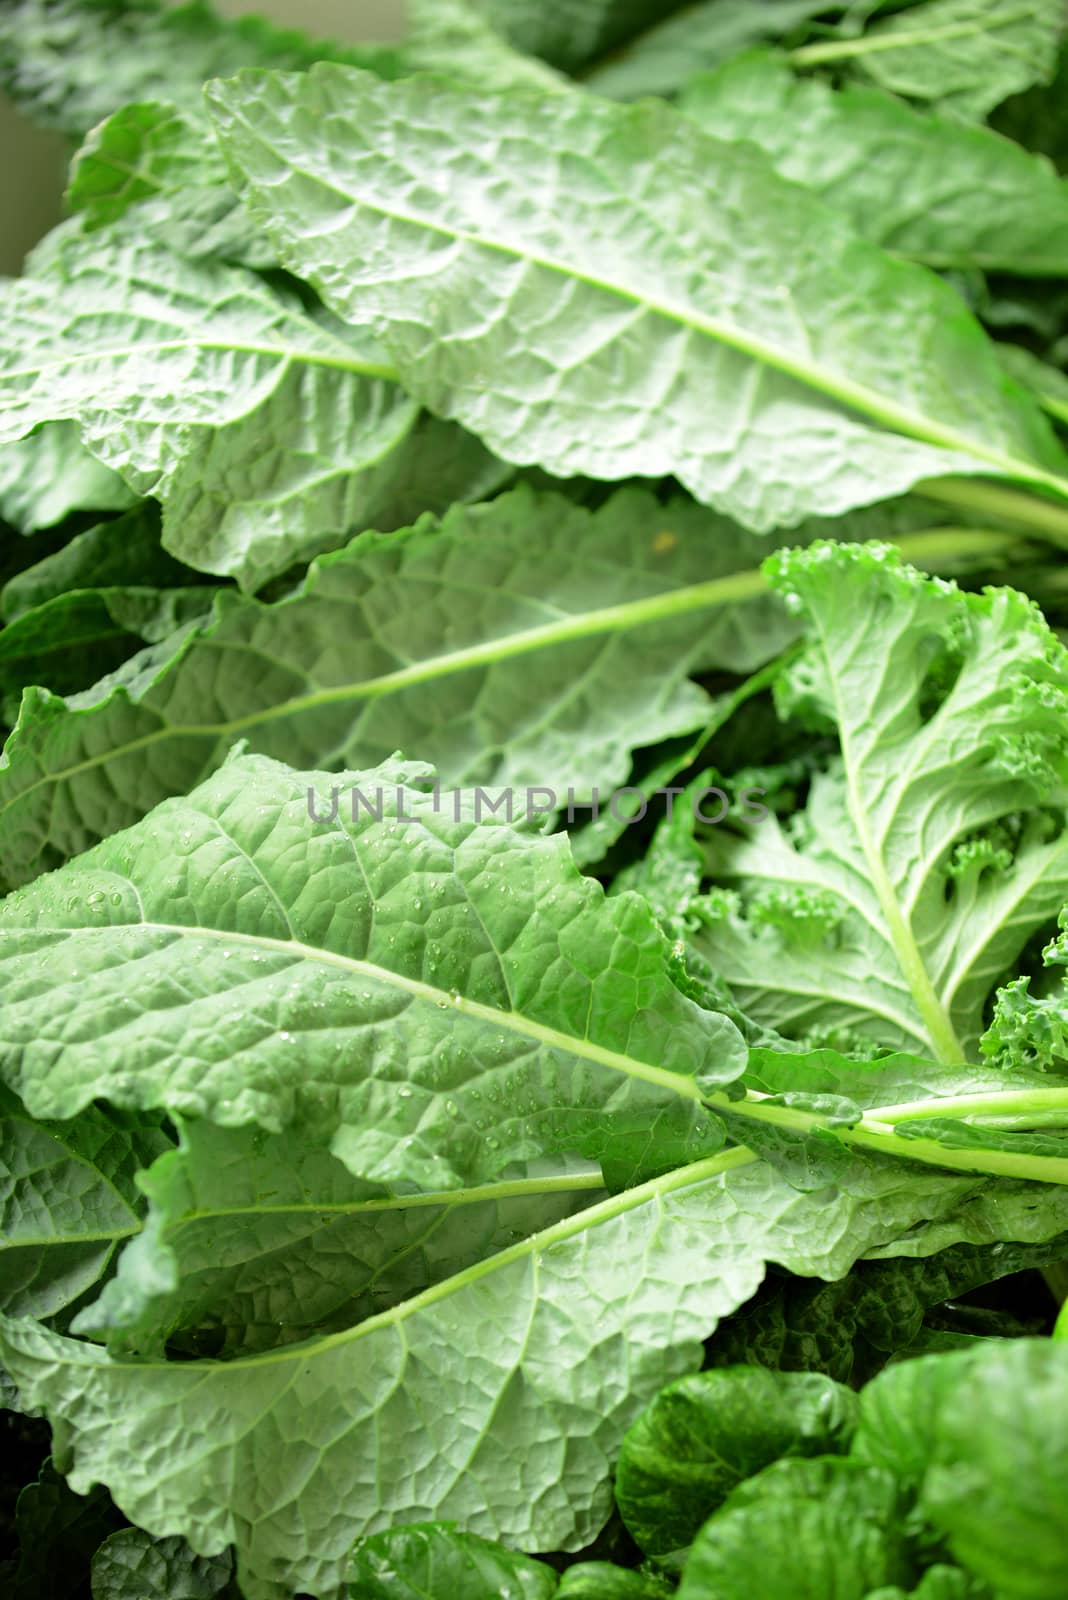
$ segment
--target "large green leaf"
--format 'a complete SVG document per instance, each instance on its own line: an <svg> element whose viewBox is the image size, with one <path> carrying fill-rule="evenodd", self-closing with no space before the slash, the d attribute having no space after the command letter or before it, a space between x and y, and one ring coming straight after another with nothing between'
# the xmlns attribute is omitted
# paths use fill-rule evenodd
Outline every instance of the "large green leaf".
<svg viewBox="0 0 1068 1600"><path fill-rule="evenodd" d="M856 1425L856 1400L851 1391L816 1373L774 1373L755 1366L733 1366L688 1377L666 1387L626 1434L617 1468L616 1499L629 1531L646 1554L662 1559L689 1547L708 1516L719 1507L736 1485L780 1457L845 1453Z"/></svg>
<svg viewBox="0 0 1068 1600"><path fill-rule="evenodd" d="M228 1553L210 1557L196 1556L182 1540L175 1538L157 1540L136 1528L122 1528L108 1537L93 1555L91 1565L92 1600L173 1600L212 1600L229 1592L233 1562Z"/></svg>
<svg viewBox="0 0 1068 1600"><path fill-rule="evenodd" d="M0 702L7 720L15 721L22 689L28 685L41 685L59 694L79 689L85 682L87 654L97 672L116 668L146 641L159 641L210 609L212 591L200 586L161 591L150 588L109 588L71 591L47 601L7 624L0 632Z"/></svg>
<svg viewBox="0 0 1068 1600"><path fill-rule="evenodd" d="M1065 1423L1064 1393L1068 1379L1068 1349L1055 1341L1019 1339L996 1342L950 1356L933 1356L891 1368L864 1391L856 1452L918 1482L920 1509L947 1540L955 1558L1007 1600L1057 1600L1063 1591L1065 1546L1068 1541L1068 1428Z"/></svg>
<svg viewBox="0 0 1068 1600"><path fill-rule="evenodd" d="M7 623L72 591L111 589L140 589L171 590L188 586L195 575L161 548L158 505L147 501L122 516L96 524L75 535L56 550L9 578L0 591L0 614ZM211 596L205 584L206 604L210 605Z"/></svg>
<svg viewBox="0 0 1068 1600"><path fill-rule="evenodd" d="M50 1318L76 1301L102 1277L119 1243L137 1233L144 1204L133 1182L135 1171L169 1147L166 1138L152 1129L89 1106L74 1123L38 1122L27 1115L12 1095L0 1090L0 1167L4 1173L0 1259L0 1299L11 1314Z"/></svg>
<svg viewBox="0 0 1068 1600"><path fill-rule="evenodd" d="M914 109L887 93L860 87L835 90L821 81L796 79L783 59L756 53L731 62L715 74L697 79L684 94L681 108L719 139L750 139L766 151L780 175L811 188L849 217L860 233L883 248L939 268L977 269L1040 276L1068 276L1068 185L1044 159L981 127Z"/></svg>
<svg viewBox="0 0 1068 1600"><path fill-rule="evenodd" d="M467 1531L527 1550L582 1549L596 1533L610 1509L610 1475L623 1433L664 1383L700 1367L703 1337L758 1288L768 1259L802 1274L838 1277L865 1251L953 1213L984 1181L881 1162L866 1197L831 1190L803 1196L763 1164L737 1150L648 1182L561 1222L353 1329L252 1358L220 1362L128 1362L25 1321L3 1320L0 1353L26 1404L43 1408L64 1441L64 1464L76 1489L102 1480L129 1518L156 1535L180 1533L203 1555L237 1544L240 1587L249 1600L289 1600L294 1588L330 1595L353 1539L412 1519L453 1518Z"/></svg>
<svg viewBox="0 0 1068 1600"><path fill-rule="evenodd" d="M121 224L127 230L139 230L159 244L195 258L213 257L263 270L276 265L274 253L228 183L224 162L203 113L180 109L165 101L140 101L123 107L92 129L72 163L66 198L70 208L82 216L87 233Z"/></svg>
<svg viewBox="0 0 1068 1600"><path fill-rule="evenodd" d="M707 872L732 890L715 890L699 905L708 927L694 940L754 1020L791 1037L840 1038L915 1052L951 1064L974 1056L984 1024L984 1003L1032 938L1056 917L1068 896L1068 838L1064 810L1068 762L1068 656L1031 603L1009 589L973 596L902 566L890 549L824 545L770 559L771 581L808 620L808 649L783 680L782 707L806 726L836 732L840 753L814 774L804 809L784 825L771 816L745 840L720 827L704 830Z"/></svg>
<svg viewBox="0 0 1068 1600"><path fill-rule="evenodd" d="M563 85L568 81L545 63L512 47L489 19L480 0L409 0L407 7L408 36L403 50L408 71L435 71L481 89L488 83L501 90L534 86L547 89ZM541 14L551 9L551 3L538 7Z"/></svg>
<svg viewBox="0 0 1068 1600"><path fill-rule="evenodd" d="M0 436L16 439L41 421L76 420L90 448L139 492L175 501L165 506L164 543L194 568L238 575L250 587L337 542L354 524L387 511L390 493L411 494L406 478L419 468L419 445L410 443L419 408L396 384L369 339L304 310L299 301L269 287L249 271L187 260L132 237L103 244L92 236L64 233L46 276L17 280L7 287L0 345ZM478 463L462 456L461 470L479 475L488 465L481 451Z"/></svg>
<svg viewBox="0 0 1068 1600"><path fill-rule="evenodd" d="M794 638L797 627L755 570L766 545L680 497L664 505L644 491L624 490L592 514L555 495L521 489L485 506L453 509L438 526L430 520L386 538L370 533L317 563L296 592L273 605L221 593L212 621L141 655L96 688L67 700L30 690L0 765L0 833L8 882L19 882L144 814L156 801L194 785L240 737L265 753L309 765L372 765L399 748L437 762L444 783L540 789L536 803L551 811L601 795L628 781L632 750L707 725L712 701L688 676L710 668L749 671Z"/></svg>
<svg viewBox="0 0 1068 1600"><path fill-rule="evenodd" d="M166 98L196 109L204 80L257 64L298 70L323 57L351 62L388 75L402 70L400 54L386 47L350 47L314 42L295 30L280 29L259 17L225 20L204 0L169 7L165 0L7 0L0 15L0 87L36 122L77 137L126 103Z"/></svg>
<svg viewBox="0 0 1068 1600"><path fill-rule="evenodd" d="M0 1071L35 1116L73 1116L98 1096L124 1107L155 1108L275 1131L294 1125L330 1147L355 1176L441 1190L493 1179L512 1162L560 1150L631 1165L654 1159L663 1167L717 1145L720 1135L700 1109L695 1074L726 1085L745 1067L742 1040L727 1019L683 996L670 977L669 943L638 896L612 897L574 868L566 840L479 816L477 797L456 807L409 786L427 774L392 762L370 772L342 774L344 799L332 821L313 822L310 798L330 781L257 756L232 759L206 784L5 901L0 910ZM50 982L40 983L45 951Z"/></svg>
<svg viewBox="0 0 1068 1600"><path fill-rule="evenodd" d="M834 1459L779 1461L735 1490L724 1507L711 1517L697 1538L679 1590L679 1600L701 1600L713 1594L719 1600L826 1600L865 1600L877 1588L906 1580L911 1570L906 1552L902 1496L891 1474L855 1461Z"/></svg>
<svg viewBox="0 0 1068 1600"><path fill-rule="evenodd" d="M822 0L764 0L757 6L750 0L704 0L663 21L584 77L588 85L599 93L625 100L648 94L672 95L698 74L714 68L745 50L787 34L818 14L831 10Z"/></svg>
<svg viewBox="0 0 1068 1600"><path fill-rule="evenodd" d="M102 511L126 508L136 499L133 493L115 472L103 464L82 445L76 428L70 423L49 424L23 439L5 444L0 450L0 517L24 534L54 526L75 510Z"/></svg>
<svg viewBox="0 0 1068 1600"><path fill-rule="evenodd" d="M861 36L805 46L793 53L797 64L847 66L895 93L925 102L934 102L963 118L979 120L1006 98L1053 77L1066 22L1063 0L931 0L885 18L877 18Z"/></svg>
<svg viewBox="0 0 1068 1600"><path fill-rule="evenodd" d="M220 1357L255 1353L344 1328L400 1303L603 1196L600 1172L573 1165L453 1193L395 1195L353 1177L324 1147L290 1131L277 1137L191 1119L182 1129L180 1149L168 1152L137 1180L150 1205L143 1232L128 1246L97 1302L81 1311L72 1326L80 1333L106 1337L112 1351L160 1353L164 1347ZM113 1242L130 1234L128 1220Z"/></svg>
<svg viewBox="0 0 1068 1600"><path fill-rule="evenodd" d="M506 460L602 478L672 473L703 500L762 530L884 498L927 477L953 472L1002 473L1068 496L1064 456L1031 400L1008 383L954 290L918 267L893 260L857 238L844 220L810 193L779 178L753 146L716 141L667 107L651 102L628 108L582 94L469 95L444 83L383 83L351 69L322 65L302 76L251 73L209 87L209 100L231 168L246 182L248 203L291 268L311 281L343 319L373 324L402 382L433 411L460 420ZM448 170L450 183L428 184L426 174Z"/></svg>
<svg viewBox="0 0 1068 1600"><path fill-rule="evenodd" d="M425 1600L429 1596L461 1595L466 1600L499 1600L503 1594L513 1600L551 1600L557 1589L557 1575L551 1567L513 1553L488 1541L445 1525L431 1523L382 1532L357 1544L348 1570L349 1600Z"/></svg>

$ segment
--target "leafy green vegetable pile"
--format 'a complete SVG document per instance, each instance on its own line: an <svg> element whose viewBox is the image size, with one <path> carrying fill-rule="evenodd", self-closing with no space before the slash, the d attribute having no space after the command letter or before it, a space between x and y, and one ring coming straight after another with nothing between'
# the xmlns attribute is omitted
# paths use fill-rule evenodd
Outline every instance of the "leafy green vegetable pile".
<svg viewBox="0 0 1068 1600"><path fill-rule="evenodd" d="M0 1560L16 1598L324 1600L1063 1600L1068 1584L1068 1344L1050 1336L1068 1291L1068 460L1068 17L1063 0L917 0L901 3L414 0L404 43L346 48L156 0L10 0L0 16L0 82L26 113L70 137L69 216L0 287L0 1207L0 1345L5 1453Z"/></svg>

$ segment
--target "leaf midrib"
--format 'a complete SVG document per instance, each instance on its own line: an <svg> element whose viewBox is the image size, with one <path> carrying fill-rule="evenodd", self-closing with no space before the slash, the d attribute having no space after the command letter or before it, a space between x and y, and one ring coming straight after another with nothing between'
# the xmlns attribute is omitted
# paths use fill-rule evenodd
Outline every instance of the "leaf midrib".
<svg viewBox="0 0 1068 1600"><path fill-rule="evenodd" d="M139 922L52 929L48 931L66 937L91 936L104 937L115 930L157 932L185 938L204 938L228 944L241 943L278 955L335 967L345 974L398 990L437 1009L468 1017L495 1030L511 1032L531 1040L535 1045L579 1057L698 1103L703 1097L693 1078L652 1065L599 1045L588 1038L567 1034L513 1010L508 1011L476 1001L454 990L449 991L381 965L292 939L286 940L264 935L145 919Z"/></svg>
<svg viewBox="0 0 1068 1600"><path fill-rule="evenodd" d="M575 614L432 657L361 682L335 686L277 702L227 722L203 724L165 724L159 728L58 771L47 771L0 805L0 816L40 788L59 783L171 738L198 737L209 739L231 738L262 725L329 705L374 698L456 673L534 652L540 648L636 627L695 611L771 593L759 568L747 570L614 606ZM987 544L996 551L1013 538L996 530L948 528L890 540L911 560L949 556ZM91 707L76 707L75 715L92 714L111 701L102 701ZM11 766L10 749L0 755L0 778ZM176 666L176 657L163 666L152 688ZM191 641L213 646L212 635L199 633ZM161 715L142 701L135 702L139 710Z"/></svg>
<svg viewBox="0 0 1068 1600"><path fill-rule="evenodd" d="M812 624L819 634L822 652L829 668L828 679L833 697L842 753L842 766L846 781L849 810L885 921L898 966L925 1026L935 1058L944 1066L968 1060L947 1011L939 1000L910 926L898 902L892 882L868 824L867 809L858 785L858 768L837 674L833 669L834 656L820 618L812 614Z"/></svg>
<svg viewBox="0 0 1068 1600"><path fill-rule="evenodd" d="M803 67L837 60L914 48L956 38L980 36L1033 18L1033 9L1026 6L993 18L979 18L922 29L896 29L888 27L853 39L826 41L799 47L788 53L788 58L793 65Z"/></svg>

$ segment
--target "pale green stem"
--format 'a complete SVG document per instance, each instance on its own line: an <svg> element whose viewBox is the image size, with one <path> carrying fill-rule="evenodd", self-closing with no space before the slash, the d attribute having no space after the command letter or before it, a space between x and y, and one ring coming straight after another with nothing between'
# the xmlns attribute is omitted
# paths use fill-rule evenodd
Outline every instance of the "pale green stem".
<svg viewBox="0 0 1068 1600"><path fill-rule="evenodd" d="M1068 510L1051 501L980 478L962 479L948 477L921 481L916 487L919 494L951 505L1016 524L1062 547L1068 547Z"/></svg>
<svg viewBox="0 0 1068 1600"><path fill-rule="evenodd" d="M875 53L885 53L904 48L926 47L937 42L970 36L1033 18L1033 6L1005 14L999 18L980 22L970 20L922 29L904 29L865 34L854 38L822 42L800 47L789 52L788 58L795 67L803 68Z"/></svg>
<svg viewBox="0 0 1068 1600"><path fill-rule="evenodd" d="M819 1130L829 1131L843 1143L861 1149L961 1171L1068 1185L1068 1157L1039 1156L1018 1152L951 1148L929 1138L909 1139L896 1134L893 1125L884 1119L881 1107L868 1112L853 1127L833 1126L817 1113L768 1102L772 1098L749 1091L744 1100L731 1100L725 1091L704 1096L705 1105L734 1115L803 1134ZM934 1099L928 1106L927 1116L940 1116L945 1103ZM992 1094L987 1102L1001 1099Z"/></svg>

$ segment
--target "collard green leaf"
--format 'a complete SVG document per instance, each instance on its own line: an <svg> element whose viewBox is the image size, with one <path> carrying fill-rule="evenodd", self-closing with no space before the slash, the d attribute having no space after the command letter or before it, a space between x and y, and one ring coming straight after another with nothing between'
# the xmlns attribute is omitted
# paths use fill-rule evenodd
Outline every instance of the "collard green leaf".
<svg viewBox="0 0 1068 1600"><path fill-rule="evenodd" d="M932 102L964 119L979 121L1003 100L1053 76L1066 23L1062 0L929 0L888 17L875 19L860 37L805 46L793 55L797 64L847 66L897 94L924 102Z"/></svg>
<svg viewBox="0 0 1068 1600"><path fill-rule="evenodd" d="M392 1307L604 1196L599 1172L564 1166L458 1193L395 1195L354 1178L329 1151L292 1133L273 1137L193 1119L182 1127L180 1148L163 1156L137 1181L150 1206L143 1232L127 1247L101 1297L72 1324L77 1332L106 1338L113 1352L161 1352L165 1346L224 1358L263 1351L347 1327Z"/></svg>
<svg viewBox="0 0 1068 1600"><path fill-rule="evenodd" d="M291 568L341 545L350 534L370 527L390 532L426 513L441 513L496 492L515 473L458 425L425 414L417 416L395 390L339 390L333 374L310 372L292 376L245 422L213 430L199 449L182 460L167 483L163 535L167 550L197 569L233 577L250 593Z"/></svg>
<svg viewBox="0 0 1068 1600"><path fill-rule="evenodd" d="M491 82L497 89L535 87L546 89L564 85L567 80L538 59L514 49L492 23L479 0L410 0L407 9L408 34L403 51L408 71L433 71L480 88ZM541 6L539 11L551 10L551 6Z"/></svg>
<svg viewBox="0 0 1068 1600"><path fill-rule="evenodd" d="M1065 1483L1068 1479L1068 1431L1064 1423L1063 1397L1068 1376L1068 1350L1056 1341L1017 1339L993 1341L949 1356L933 1356L891 1367L864 1391L855 1450L865 1459L878 1461L918 1485L920 1510L947 1540L955 1559L1009 1600L1055 1600L1063 1581L1068 1522L1065 1509Z"/></svg>
<svg viewBox="0 0 1068 1600"><path fill-rule="evenodd" d="M35 123L78 137L124 104L164 98L198 109L201 87L207 79L257 65L299 70L324 57L353 63L389 76L401 70L399 52L387 47L349 47L311 40L297 31L277 28L262 18L225 19L205 0L195 0L173 7L156 0L9 0L0 14L0 86Z"/></svg>
<svg viewBox="0 0 1068 1600"><path fill-rule="evenodd" d="M463 1595L464 1600L498 1600L503 1593L513 1600L551 1600L557 1591L557 1574L550 1567L447 1524L429 1523L379 1533L359 1542L353 1551L347 1575L349 1600L426 1600L427 1596Z"/></svg>
<svg viewBox="0 0 1068 1600"><path fill-rule="evenodd" d="M694 942L730 986L746 1014L788 1036L835 1035L957 1064L974 1055L983 1026L985 1001L1031 938L1057 916L1068 890L1068 847L1063 806L1068 766L1068 658L1034 606L1009 589L969 596L902 566L890 551L825 545L771 559L770 579L809 619L809 647L782 679L782 706L808 726L836 730L841 754L813 777L806 806L786 827L769 818L749 841L707 829L708 872L738 892L714 892L701 904L709 926Z"/></svg>
<svg viewBox="0 0 1068 1600"><path fill-rule="evenodd" d="M96 524L75 535L60 547L9 579L0 592L0 613L7 624L34 609L76 590L149 588L159 591L188 587L194 574L161 548L159 511L154 502L146 502L120 517ZM206 592L206 603L210 606L210 592Z"/></svg>
<svg viewBox="0 0 1068 1600"><path fill-rule="evenodd" d="M82 216L87 233L118 225L151 236L155 242L194 258L212 257L264 270L276 264L273 250L257 229L228 182L224 161L203 114L182 110L163 100L127 104L90 131L72 164L66 197L69 207Z"/></svg>
<svg viewBox="0 0 1068 1600"><path fill-rule="evenodd" d="M905 1547L900 1489L890 1474L852 1460L835 1458L811 1461L781 1460L740 1486L701 1530L687 1564L678 1600L701 1600L712 1593L720 1600L801 1600L865 1600L873 1588L906 1580L910 1569Z"/></svg>
<svg viewBox="0 0 1068 1600"><path fill-rule="evenodd" d="M843 218L777 174L751 145L719 142L656 102L626 108L582 94L479 96L417 80L388 86L351 69L322 65L302 76L249 73L207 91L221 142L252 209L288 266L310 280L341 318L374 325L401 380L431 411L460 420L506 460L600 478L673 473L699 498L761 531L866 504L945 472L1007 473L1065 496L1064 456L1035 407L1007 383L954 291L912 264L893 261L857 238ZM434 186L426 174L448 169L457 181Z"/></svg>
<svg viewBox="0 0 1068 1600"><path fill-rule="evenodd" d="M27 1404L43 1408L65 1442L64 1465L75 1488L102 1480L134 1523L157 1535L181 1533L204 1554L237 1544L239 1585L247 1600L289 1600L293 1589L326 1592L338 1581L352 1540L408 1520L453 1519L467 1531L531 1551L584 1549L609 1514L611 1472L624 1432L664 1383L700 1367L703 1338L757 1289L769 1258L800 1274L838 1277L874 1245L953 1213L984 1182L885 1162L877 1193L800 1195L764 1164L736 1150L635 1187L521 1242L427 1293L344 1332L252 1358L212 1363L114 1361L99 1347L60 1337L26 1320L3 1321L0 1354Z"/></svg>
<svg viewBox="0 0 1068 1600"><path fill-rule="evenodd" d="M671 95L690 83L691 79L745 51L790 33L808 20L831 9L820 0L765 0L758 6L747 0L707 0L685 8L679 16L670 16L584 76L588 86L602 94L625 100L648 94Z"/></svg>
<svg viewBox="0 0 1068 1600"><path fill-rule="evenodd" d="M37 684L59 694L78 689L84 682L87 656L99 671L112 670L140 648L141 642L162 640L210 608L213 592L201 586L161 591L148 588L113 588L70 591L46 602L7 624L0 633L0 702L14 722L23 687Z"/></svg>
<svg viewBox="0 0 1068 1600"><path fill-rule="evenodd" d="M680 106L708 132L722 139L747 139L759 144L782 176L816 191L830 204L845 213L863 236L888 250L940 269L968 269L1061 277L1068 275L1068 185L1043 158L984 128L914 109L890 94L860 86L836 90L820 80L796 79L784 58L755 53L730 62L714 75L699 78L688 87Z"/></svg>
<svg viewBox="0 0 1068 1600"><path fill-rule="evenodd" d="M513 1162L556 1151L663 1169L720 1143L717 1129L700 1110L696 1074L725 1085L745 1067L742 1040L728 1020L682 996L669 975L667 941L637 896L611 898L574 868L565 839L514 828L501 817L478 821L468 800L457 822L437 797L409 787L428 773L392 762L368 773L342 775L346 797L332 821L313 822L307 797L328 779L258 757L234 758L189 798L166 802L155 814L0 906L0 989L4 997L0 1069L34 1116L74 1116L94 1098L277 1131L293 1125L330 1148L356 1177L446 1190L492 1179Z"/></svg>
<svg viewBox="0 0 1068 1600"><path fill-rule="evenodd" d="M852 1392L817 1373L775 1373L756 1366L734 1366L694 1375L666 1387L625 1436L617 1469L616 1499L629 1531L646 1554L660 1559L690 1547L702 1524L738 1484L780 1457L846 1453L856 1422L856 1400Z"/></svg>
<svg viewBox="0 0 1068 1600"><path fill-rule="evenodd" d="M49 1318L74 1303L103 1276L119 1243L137 1233L144 1204L133 1183L135 1171L169 1147L163 1135L90 1106L74 1123L37 1122L5 1090L0 1098L0 1168L3 1174L2 1221L0 1255L0 1298L10 1314Z"/></svg>
<svg viewBox="0 0 1068 1600"><path fill-rule="evenodd" d="M47 424L24 439L6 443L0 449L0 517L24 534L53 526L75 511L102 511L126 509L136 498L118 474L98 460L81 444L76 427L70 422Z"/></svg>
<svg viewBox="0 0 1068 1600"><path fill-rule="evenodd" d="M0 767L0 832L8 881L21 881L137 817L164 796L191 786L242 736L263 752L295 762L373 765L399 747L437 761L443 784L495 784L515 790L514 811L537 804L549 812L627 781L633 749L706 726L712 702L687 674L712 668L744 671L761 663L794 636L797 627L754 570L762 542L680 498L663 505L643 491L623 491L592 514L558 496L522 489L482 507L452 509L439 527L428 520L386 539L371 533L317 563L301 587L275 605L220 594L212 622L132 660L114 679L68 701L30 691Z"/></svg>
<svg viewBox="0 0 1068 1600"><path fill-rule="evenodd" d="M403 476L413 469L412 457L391 464L389 453L406 445L419 409L396 385L369 340L311 313L246 270L184 260L138 238L108 241L69 232L61 239L47 277L16 280L5 300L6 323L0 338L0 435L16 439L41 421L76 420L89 447L139 493L175 498L173 516L179 519L173 542L167 508L163 541L191 567L238 574L251 586L334 543L369 511L392 471ZM291 525L288 505L299 494L304 497Z"/></svg>
<svg viewBox="0 0 1068 1600"><path fill-rule="evenodd" d="M122 1528L108 1537L93 1555L91 1565L92 1600L208 1600L228 1594L232 1573L232 1559L228 1553L207 1557L197 1555L178 1537L155 1539L137 1528Z"/></svg>

